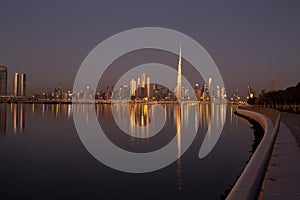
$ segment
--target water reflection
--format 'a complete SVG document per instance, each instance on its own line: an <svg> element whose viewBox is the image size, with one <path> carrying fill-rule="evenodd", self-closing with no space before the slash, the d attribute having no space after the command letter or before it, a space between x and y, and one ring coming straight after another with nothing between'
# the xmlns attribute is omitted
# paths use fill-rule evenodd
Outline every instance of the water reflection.
<svg viewBox="0 0 300 200"><path fill-rule="evenodd" d="M11 104L12 118L13 128L13 132L15 133L19 132L23 132L25 127L25 105L23 104Z"/></svg>
<svg viewBox="0 0 300 200"><path fill-rule="evenodd" d="M151 123L151 120L149 116L149 107L148 105L144 105L130 104L129 106L130 118L129 123L130 121L130 127L132 139L133 141L135 136L136 138L135 132L140 133L143 135L138 135L143 138L148 138L149 134L149 123ZM145 127L147 128L143 131L144 130L139 131L135 131L136 127L135 125L137 125L141 127Z"/></svg>
<svg viewBox="0 0 300 200"><path fill-rule="evenodd" d="M6 104L0 104L0 136L5 135L6 131Z"/></svg>
<svg viewBox="0 0 300 200"><path fill-rule="evenodd" d="M177 145L178 159L177 160L177 170L178 186L178 190L181 190L182 188L181 168L182 167L181 164L181 118L182 120L181 112L182 106L177 106L175 109L176 117L176 121Z"/></svg>
<svg viewBox="0 0 300 200"><path fill-rule="evenodd" d="M198 125L201 130L200 132L206 133L207 129L209 136L213 135L211 129L210 122L214 123L217 127L221 127L225 123L226 105L219 105L187 103L185 104L162 104L160 109L153 105L141 104L127 104L105 105L101 104L97 105L87 104L33 104L28 105L24 104L1 104L0 109L1 122L0 123L0 133L3 134L6 132L6 107L10 105L10 109L12 118L12 127L13 133L21 132L25 130L26 106L28 112L37 116L41 115L43 117L52 116L55 120L59 120L63 117L70 119L72 116L73 112L80 114L87 124L88 124L95 111L99 119L103 119L104 118L109 121L112 121L117 118L123 128L124 126L128 130L130 137L129 144L139 145L143 143L142 148L154 143L148 143L152 129L161 130L159 127L164 127L164 122L160 120L162 115L166 115L166 123L168 128L164 130L161 137L161 141L154 141L156 143L163 143L162 141L170 141L163 139L168 135L175 136L177 141L177 166L178 190L182 190L183 185L182 168L182 163L181 156L184 151L182 148L182 144L186 142L185 135L198 130ZM116 116L112 116L112 109L115 109ZM231 123L232 121L233 110L230 110ZM177 130L175 132L170 130Z"/></svg>
<svg viewBox="0 0 300 200"><path fill-rule="evenodd" d="M207 104L186 103L182 104L165 104L161 105L165 115L166 115L166 123L168 127L172 127L173 125L176 134L172 135L176 137L177 143L177 172L178 182L177 180L178 190L182 190L183 185L182 170L182 163L181 156L183 152L182 145L186 142L186 136L193 132L198 131L198 125L201 130L197 133L208 133L208 137L207 141L211 144L215 141L217 141L216 137L220 137L213 132L220 129L221 129L225 122L226 108L226 104ZM114 118L120 128L125 132L129 133L130 137L130 140L133 144L144 143L144 147L146 147L149 134L154 127L158 127L159 125L157 109L152 106L154 105L140 104L116 104L111 107L115 111ZM162 137L174 131L170 128L162 132ZM211 122L215 128L210 125ZM157 144L160 141L156 141ZM104 115L102 114L98 116Z"/></svg>
<svg viewBox="0 0 300 200"><path fill-rule="evenodd" d="M192 195L199 195L205 198L212 194L219 195L234 182L235 178L240 172L248 155L248 146L251 142L252 136L248 124L240 123L235 115L233 107L228 107L228 120L222 136L227 136L222 138L212 153L205 159L200 159L196 157L210 122L214 122L219 127L225 122L226 105L199 104L196 111L194 104L163 104L161 108L166 112L166 125L157 138L150 139L137 137L139 133L146 135L150 132L146 129L152 124L159 124L156 119L157 111L152 105L135 104L118 106L118 116L123 124L128 126L131 131L129 136L116 129L112 112L112 105L97 105L79 104L75 105L29 104L0 104L0 133L5 134L5 140L1 141L1 153L6 154L21 149L19 154L6 157L14 161L21 160L13 166L23 165L23 157L27 155L38 163L42 163L64 169L64 171L78 167L76 173L86 173L81 177L88 177L79 182L85 183L82 187L88 184L106 187L105 191L111 191L116 187L123 188L125 184L129 187L122 190L122 194L127 197L137 191L145 194L150 187L156 192L167 194L171 193L179 199L192 199ZM130 175L116 172L100 165L96 161L84 162L86 158L91 159L77 137L72 118L74 112L79 113L87 124L91 122L92 113L97 115L109 129L109 134L114 134L119 141L120 147L126 143L130 146L129 150L135 150L139 148L147 150L147 145L157 145L157 149L161 147L156 143L167 144L171 139L164 140L167 134L175 140L174 152L178 159L168 167L154 173L135 175ZM185 136L197 128L197 123L200 129L193 145L181 158L186 141ZM26 170L31 170L29 175L13 176L30 179L30 175L36 174L36 165L30 165ZM17 137L26 139L26 144L35 148L16 148L20 141ZM43 148L49 156L42 156L37 150ZM12 134L21 129L29 134ZM60 180L69 181L73 178L63 179L65 174L63 173ZM58 141L64 141L63 145L56 145ZM75 152L74 157L65 152ZM49 184L51 180L47 177L45 181ZM6 169L7 162L3 162L4 169ZM90 163L96 163L91 169ZM53 151L53 144L58 150ZM155 184L159 177L164 177ZM121 139L120 134L127 135ZM53 162L53 158L58 159L57 162ZM145 131L138 133L137 129ZM209 135L213 135L211 128ZM15 159L16 155L22 159ZM228 134L231 129L233 134ZM62 187L61 183L56 187ZM197 186L199 190L193 190ZM163 196L165 200L169 197ZM73 176L74 172L69 174ZM98 175L96 179L94 174Z"/></svg>

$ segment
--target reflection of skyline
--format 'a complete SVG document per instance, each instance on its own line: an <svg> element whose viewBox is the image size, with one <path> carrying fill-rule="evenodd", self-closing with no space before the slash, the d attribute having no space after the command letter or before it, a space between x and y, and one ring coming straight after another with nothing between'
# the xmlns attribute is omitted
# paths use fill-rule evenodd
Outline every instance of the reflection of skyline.
<svg viewBox="0 0 300 200"><path fill-rule="evenodd" d="M141 127L147 127L151 122L150 118L149 117L149 109L148 105L144 104L143 105L135 104L133 105L129 105L130 115L130 128L132 135L131 133L132 138L130 139L134 139L136 131L135 130L136 126L134 125L137 125ZM141 132L141 134L148 136L149 130L150 129L146 128L146 130ZM144 130L143 128L142 130ZM138 132L139 134L139 131Z"/></svg>
<svg viewBox="0 0 300 200"><path fill-rule="evenodd" d="M6 132L6 104L0 104L0 135L4 135Z"/></svg>
<svg viewBox="0 0 300 200"><path fill-rule="evenodd" d="M181 120L182 118L181 113L182 104L179 108L179 106L175 108L176 118L176 126L177 144L177 152L178 150L177 159L177 173L178 183L177 181L178 186L178 190L180 190L182 189L182 185L181 168Z"/></svg>
<svg viewBox="0 0 300 200"><path fill-rule="evenodd" d="M25 127L25 105L21 104L11 104L12 116L13 128L13 132L15 133L19 132L23 132L23 131Z"/></svg>

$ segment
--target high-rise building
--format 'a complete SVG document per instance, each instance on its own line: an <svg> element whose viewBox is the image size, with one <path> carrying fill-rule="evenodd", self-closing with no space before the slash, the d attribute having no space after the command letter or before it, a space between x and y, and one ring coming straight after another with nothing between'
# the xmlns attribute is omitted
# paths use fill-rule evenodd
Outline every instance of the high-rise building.
<svg viewBox="0 0 300 200"><path fill-rule="evenodd" d="M135 96L135 93L137 88L137 84L135 80L133 79L131 80L130 81L130 97L133 96Z"/></svg>
<svg viewBox="0 0 300 200"><path fill-rule="evenodd" d="M7 68L4 66L0 66L0 96L6 96L7 94Z"/></svg>
<svg viewBox="0 0 300 200"><path fill-rule="evenodd" d="M223 85L221 88L221 99L224 100L226 99L225 87Z"/></svg>
<svg viewBox="0 0 300 200"><path fill-rule="evenodd" d="M18 73L14 73L13 82L13 96L19 96L18 90L19 86L19 74Z"/></svg>
<svg viewBox="0 0 300 200"><path fill-rule="evenodd" d="M217 95L216 96L218 97L216 97L219 101L221 98L221 89L219 85L217 85Z"/></svg>
<svg viewBox="0 0 300 200"><path fill-rule="evenodd" d="M146 74L144 73L142 73L141 78L141 87L145 87L146 81Z"/></svg>
<svg viewBox="0 0 300 200"><path fill-rule="evenodd" d="M21 96L25 97L26 95L26 74L22 73L21 75L20 73L20 96Z"/></svg>
<svg viewBox="0 0 300 200"><path fill-rule="evenodd" d="M251 86L248 86L248 95L249 99L253 99L254 97L254 91Z"/></svg>
<svg viewBox="0 0 300 200"><path fill-rule="evenodd" d="M141 87L141 79L139 77L137 80L137 87Z"/></svg>
<svg viewBox="0 0 300 200"><path fill-rule="evenodd" d="M209 93L208 88L206 84L204 84L202 88L202 100L204 101L208 101L209 99Z"/></svg>
<svg viewBox="0 0 300 200"><path fill-rule="evenodd" d="M23 74L15 73L14 72L13 85L13 96L24 96L22 97L26 96L26 74L22 73Z"/></svg>
<svg viewBox="0 0 300 200"><path fill-rule="evenodd" d="M208 82L208 91L211 98L212 96L212 79L213 78L209 77Z"/></svg>
<svg viewBox="0 0 300 200"><path fill-rule="evenodd" d="M146 82L146 90L147 96L146 94L147 98L150 98L151 97L150 92L150 77L147 77Z"/></svg>
<svg viewBox="0 0 300 200"><path fill-rule="evenodd" d="M194 89L195 94L198 101L202 100L201 99L201 92L199 84L195 84Z"/></svg>
<svg viewBox="0 0 300 200"><path fill-rule="evenodd" d="M182 56L181 45L180 48L179 56L178 69L177 83L176 92L176 96L178 100L181 100L182 98L182 79L181 74L182 62L181 58Z"/></svg>

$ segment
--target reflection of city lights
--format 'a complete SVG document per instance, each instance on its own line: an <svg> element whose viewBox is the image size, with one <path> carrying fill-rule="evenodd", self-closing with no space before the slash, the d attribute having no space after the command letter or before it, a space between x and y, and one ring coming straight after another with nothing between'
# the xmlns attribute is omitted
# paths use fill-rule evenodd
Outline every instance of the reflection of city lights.
<svg viewBox="0 0 300 200"><path fill-rule="evenodd" d="M13 132L16 133L19 131L22 132L25 126L25 106L24 108L23 104L13 104L12 108L12 112Z"/></svg>
<svg viewBox="0 0 300 200"><path fill-rule="evenodd" d="M181 118L181 106L180 108L179 106L175 108L176 116L176 121L177 139L177 150L178 152L177 156L178 158L177 163L177 167L178 185L178 189L181 190L182 188L181 170L181 120L184 120L182 119Z"/></svg>

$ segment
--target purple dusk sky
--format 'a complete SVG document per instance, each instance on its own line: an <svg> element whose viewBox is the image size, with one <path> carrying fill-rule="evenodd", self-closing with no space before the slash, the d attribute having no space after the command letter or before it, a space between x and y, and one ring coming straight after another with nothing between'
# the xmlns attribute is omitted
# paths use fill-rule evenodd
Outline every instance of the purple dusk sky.
<svg viewBox="0 0 300 200"><path fill-rule="evenodd" d="M270 90L272 75L276 79L275 83L276 89L283 89L300 81L300 11L300 1L175 1L171 0L161 1L27 1L1 1L0 3L0 64L8 67L9 75L8 90L12 91L12 78L14 72L24 72L28 76L28 92L52 91L59 83L66 90L71 90L77 70L85 57L94 47L107 38L122 31L133 28L150 26L170 28L184 33L198 41L208 52L214 60L223 76L227 92L230 96L238 88L241 95L245 96L249 84L257 91L264 89ZM102 84L112 84L108 81Z"/></svg>

